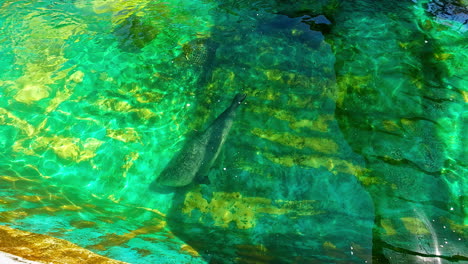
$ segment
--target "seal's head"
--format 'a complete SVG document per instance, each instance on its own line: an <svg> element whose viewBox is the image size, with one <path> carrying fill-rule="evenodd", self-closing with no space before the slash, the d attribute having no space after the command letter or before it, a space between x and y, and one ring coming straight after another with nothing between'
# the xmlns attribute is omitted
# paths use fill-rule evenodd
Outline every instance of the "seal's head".
<svg viewBox="0 0 468 264"><path fill-rule="evenodd" d="M234 98L232 104L238 103L236 104L238 104L242 103L245 99L247 95L245 94L238 93Z"/></svg>
<svg viewBox="0 0 468 264"><path fill-rule="evenodd" d="M243 94L240 93L236 94L236 95L232 101L231 106L237 105L235 106L237 106L241 104L245 99L247 96L247 94Z"/></svg>

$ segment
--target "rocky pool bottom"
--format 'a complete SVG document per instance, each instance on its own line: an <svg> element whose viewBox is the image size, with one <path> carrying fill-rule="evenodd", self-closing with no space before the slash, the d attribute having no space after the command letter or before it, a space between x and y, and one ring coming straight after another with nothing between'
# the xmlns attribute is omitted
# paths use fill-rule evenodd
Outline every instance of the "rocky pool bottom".
<svg viewBox="0 0 468 264"><path fill-rule="evenodd" d="M468 166L466 108L468 93L466 3L462 1L340 1L302 1L291 5L276 1L182 1L104 1L14 1L1 1L0 72L0 216L7 244L19 241L30 246L20 249L32 256L40 256L31 238L59 238L108 258L134 263L410 263L426 262L447 263L466 261L467 215L466 197ZM239 91L248 95L237 115L227 141L208 175L209 183L162 194L148 188L190 134L203 130Z"/></svg>

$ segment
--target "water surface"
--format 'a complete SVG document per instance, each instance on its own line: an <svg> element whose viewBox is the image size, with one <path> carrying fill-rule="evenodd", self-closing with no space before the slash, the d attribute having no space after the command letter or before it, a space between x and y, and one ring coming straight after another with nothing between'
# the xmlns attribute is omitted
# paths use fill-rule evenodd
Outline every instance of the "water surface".
<svg viewBox="0 0 468 264"><path fill-rule="evenodd" d="M279 1L162 1L96 1L0 1L0 186L0 223L15 228L62 238L102 255L131 263L442 263L467 261L467 139L466 106L468 100L467 1L302 1L293 5ZM233 96L239 92L247 94L225 146L207 177L210 182L164 194L152 191L149 186L189 136L202 130L228 106Z"/></svg>

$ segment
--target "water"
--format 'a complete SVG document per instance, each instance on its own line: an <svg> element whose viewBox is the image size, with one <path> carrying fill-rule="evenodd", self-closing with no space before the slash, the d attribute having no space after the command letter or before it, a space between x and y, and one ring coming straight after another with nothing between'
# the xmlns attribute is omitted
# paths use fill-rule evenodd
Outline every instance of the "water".
<svg viewBox="0 0 468 264"><path fill-rule="evenodd" d="M272 1L106 1L1 1L0 26L0 145L1 223L15 228L62 238L102 255L131 263L432 263L466 262L468 258L466 247L468 217L466 208L467 172L466 104L468 100L467 3L435 1L303 1L294 4ZM204 129L227 106L238 91L248 94L223 149L208 176L210 182L164 195L150 190L149 186L190 135Z"/></svg>

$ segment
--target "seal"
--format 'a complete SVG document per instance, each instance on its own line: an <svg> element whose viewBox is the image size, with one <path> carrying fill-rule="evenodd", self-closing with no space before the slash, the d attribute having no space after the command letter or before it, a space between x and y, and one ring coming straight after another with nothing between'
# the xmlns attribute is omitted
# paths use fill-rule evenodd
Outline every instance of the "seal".
<svg viewBox="0 0 468 264"><path fill-rule="evenodd" d="M207 175L210 169L217 158L223 145L225 142L231 128L236 115L236 110L244 100L247 94L236 94L230 106L222 113L200 134L196 135L185 142L182 148L171 160L165 168L151 185L151 189L158 191L167 187L170 189L182 187L190 185L196 179L202 181Z"/></svg>

